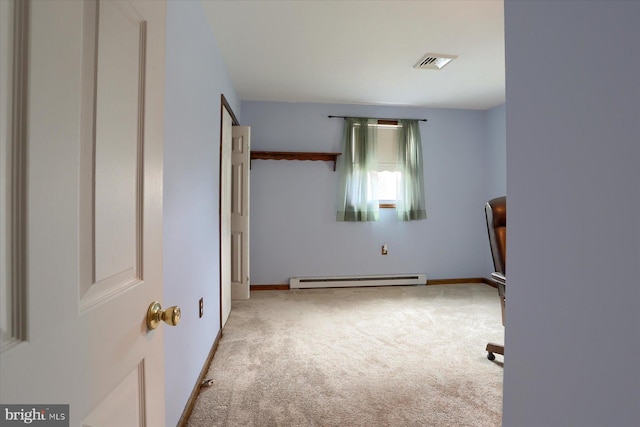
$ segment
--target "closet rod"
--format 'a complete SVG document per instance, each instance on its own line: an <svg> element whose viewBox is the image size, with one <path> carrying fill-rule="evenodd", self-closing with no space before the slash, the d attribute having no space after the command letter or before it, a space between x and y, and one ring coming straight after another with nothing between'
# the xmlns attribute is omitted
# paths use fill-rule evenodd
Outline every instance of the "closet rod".
<svg viewBox="0 0 640 427"><path fill-rule="evenodd" d="M382 118L378 118L375 120L388 121L408 120L412 120L423 121L425 122L429 120L425 119L398 119ZM327 117L332 118L340 118L344 119L351 118L363 118L363 117L343 116L336 116L330 115Z"/></svg>

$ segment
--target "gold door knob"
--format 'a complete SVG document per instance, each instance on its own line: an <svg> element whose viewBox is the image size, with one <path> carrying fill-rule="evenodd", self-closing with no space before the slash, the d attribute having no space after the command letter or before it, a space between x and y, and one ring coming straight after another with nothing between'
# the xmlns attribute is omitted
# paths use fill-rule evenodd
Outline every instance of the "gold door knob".
<svg viewBox="0 0 640 427"><path fill-rule="evenodd" d="M149 307L147 314L147 325L150 330L156 329L162 320L163 321L172 326L177 325L180 321L181 312L179 307L173 306L163 311L160 302L153 302Z"/></svg>

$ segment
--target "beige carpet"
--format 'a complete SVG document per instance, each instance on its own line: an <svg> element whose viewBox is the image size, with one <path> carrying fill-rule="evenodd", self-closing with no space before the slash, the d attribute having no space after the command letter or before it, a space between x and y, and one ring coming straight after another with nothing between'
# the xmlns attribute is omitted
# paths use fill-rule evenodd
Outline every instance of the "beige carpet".
<svg viewBox="0 0 640 427"><path fill-rule="evenodd" d="M500 426L502 394L502 355L492 362L487 359L484 347L488 341L503 342L503 330L497 289L481 284L328 289L252 292L250 300L233 302L233 308L207 377L213 380L213 386L202 388L187 426L368 426Z"/></svg>

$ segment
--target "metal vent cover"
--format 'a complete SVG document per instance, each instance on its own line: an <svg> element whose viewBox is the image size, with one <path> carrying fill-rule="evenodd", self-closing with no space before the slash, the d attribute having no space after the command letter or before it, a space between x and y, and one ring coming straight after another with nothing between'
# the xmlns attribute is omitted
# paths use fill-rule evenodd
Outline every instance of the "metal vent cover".
<svg viewBox="0 0 640 427"><path fill-rule="evenodd" d="M419 69L428 69L439 70L443 68L450 62L457 57L457 55L453 55L430 53L426 53L414 66L414 68Z"/></svg>

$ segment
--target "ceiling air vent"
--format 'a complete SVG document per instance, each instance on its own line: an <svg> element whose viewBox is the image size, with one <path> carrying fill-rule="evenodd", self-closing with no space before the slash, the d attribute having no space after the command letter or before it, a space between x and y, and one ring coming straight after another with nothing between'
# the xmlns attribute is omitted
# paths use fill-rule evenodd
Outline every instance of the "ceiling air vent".
<svg viewBox="0 0 640 427"><path fill-rule="evenodd" d="M414 68L419 69L430 69L439 70L446 66L450 62L458 56L456 55L448 55L444 54L426 53L414 66Z"/></svg>

